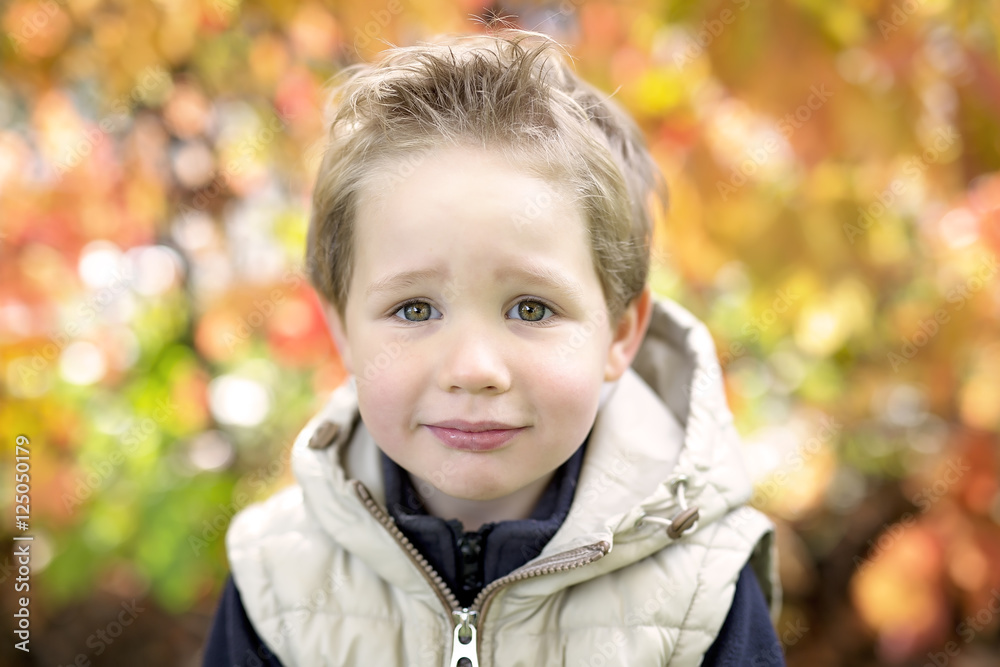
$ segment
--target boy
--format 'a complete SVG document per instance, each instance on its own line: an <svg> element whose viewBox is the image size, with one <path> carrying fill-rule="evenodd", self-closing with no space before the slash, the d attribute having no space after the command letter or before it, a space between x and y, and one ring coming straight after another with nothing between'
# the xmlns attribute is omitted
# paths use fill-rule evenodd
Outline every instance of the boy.
<svg viewBox="0 0 1000 667"><path fill-rule="evenodd" d="M205 659L208 665L783 665L769 613L778 610L770 523L745 504L750 495L710 336L703 325L672 301L653 299L647 281L651 236L650 196L658 189L658 172L633 121L568 69L551 39L511 29L490 35L388 50L377 64L351 67L341 87L315 191L308 247L310 278L325 303L331 332L350 377L296 439L291 459L298 484L238 514L226 537L233 574L219 607Z"/></svg>

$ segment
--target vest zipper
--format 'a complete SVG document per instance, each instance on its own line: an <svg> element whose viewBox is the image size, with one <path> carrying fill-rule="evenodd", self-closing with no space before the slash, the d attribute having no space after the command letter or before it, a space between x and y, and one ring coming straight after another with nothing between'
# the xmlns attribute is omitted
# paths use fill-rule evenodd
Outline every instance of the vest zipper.
<svg viewBox="0 0 1000 667"><path fill-rule="evenodd" d="M450 667L479 667L478 657L481 641L477 629L496 593L506 585L538 576L575 569L600 559L610 551L610 543L602 541L548 557L530 566L523 566L485 586L476 597L471 607L464 608L459 605L457 598L440 576L396 525L394 520L381 508L361 481L353 480L355 491L366 508L400 545L409 557L418 567L453 620L454 628L452 652Z"/></svg>
<svg viewBox="0 0 1000 667"><path fill-rule="evenodd" d="M605 556L610 550L610 543L603 540L594 544L586 545L548 557L530 566L523 566L504 576L495 580L482 589L475 599L470 609L477 611L481 620L497 592L506 585L543 575L566 571L578 568L596 561Z"/></svg>
<svg viewBox="0 0 1000 667"><path fill-rule="evenodd" d="M449 615L461 609L457 598L440 576L396 525L394 521L379 505L371 496L369 491L361 481L354 480L355 491L366 508L400 545L428 581Z"/></svg>
<svg viewBox="0 0 1000 667"><path fill-rule="evenodd" d="M478 658L478 646L476 625L478 613L467 608L457 611L453 611L452 615L455 626L454 630L452 654L448 667L479 667Z"/></svg>

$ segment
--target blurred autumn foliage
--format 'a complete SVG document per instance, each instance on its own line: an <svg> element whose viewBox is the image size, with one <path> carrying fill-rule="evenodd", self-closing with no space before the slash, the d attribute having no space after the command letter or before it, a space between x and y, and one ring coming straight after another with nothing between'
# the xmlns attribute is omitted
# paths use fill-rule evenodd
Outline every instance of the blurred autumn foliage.
<svg viewBox="0 0 1000 667"><path fill-rule="evenodd" d="M791 665L1000 665L1000 278L1000 2L759 0L490 3L398 0L342 3L217 0L14 0L0 8L0 429L3 478L12 478L14 437L23 433L31 440L32 653L27 657L4 642L3 664L195 664L227 569L222 536L233 513L290 481L286 456L292 437L330 391L346 378L301 268L309 200L324 130L323 85L345 65L374 57L387 43L410 44L438 33L483 31L493 15L566 42L582 75L617 98L639 121L671 188L670 214L658 222L654 288L704 318L717 340L730 400L758 488L753 501L778 523L785 605L778 629ZM6 628L15 604L9 551L1 571ZM2 535L13 537L13 493L4 493ZM134 623L110 633L123 609L133 609Z"/></svg>

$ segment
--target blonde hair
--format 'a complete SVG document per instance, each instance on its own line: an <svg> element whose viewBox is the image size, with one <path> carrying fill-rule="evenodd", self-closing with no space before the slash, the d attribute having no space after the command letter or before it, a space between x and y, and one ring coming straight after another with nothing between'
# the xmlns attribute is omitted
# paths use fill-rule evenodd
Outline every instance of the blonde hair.
<svg viewBox="0 0 1000 667"><path fill-rule="evenodd" d="M635 122L614 102L581 79L566 63L563 46L543 34L505 27L488 35L444 36L434 42L385 50L374 64L362 63L346 67L332 82L328 112L329 132L314 191L307 247L307 264L312 285L344 318L354 259L354 228L359 194L372 175L389 171L443 145L478 145L518 161L531 174L567 188L584 213L596 272L600 279L612 327L644 288L649 270L653 202L666 205L666 187Z"/></svg>

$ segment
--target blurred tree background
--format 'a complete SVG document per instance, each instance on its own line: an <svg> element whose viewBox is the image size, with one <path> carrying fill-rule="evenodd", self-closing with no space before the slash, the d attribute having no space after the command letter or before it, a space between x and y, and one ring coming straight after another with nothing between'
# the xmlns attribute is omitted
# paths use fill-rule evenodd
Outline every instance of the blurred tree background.
<svg viewBox="0 0 1000 667"><path fill-rule="evenodd" d="M756 0L496 3L401 0L339 3L248 0L13 0L0 8L0 370L4 540L13 545L13 446L18 433L31 440L32 653L12 649L15 569L9 548L2 554L3 664L196 664L227 569L222 536L233 513L290 482L286 453L297 430L345 376L302 270L308 206L324 128L324 84L346 64L373 58L387 43L407 45L443 32L482 31L492 15L552 35L570 46L579 72L627 106L642 127L671 188L671 211L658 222L654 288L704 318L717 340L729 397L757 485L753 502L778 523L785 606L778 628L791 665L1000 665L1000 463L1000 3L941 0Z"/></svg>

